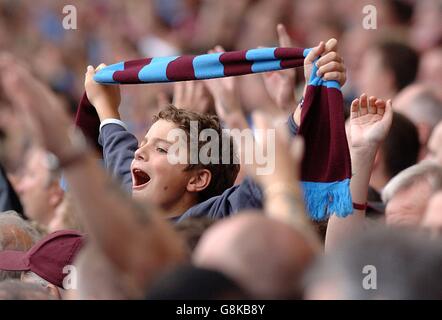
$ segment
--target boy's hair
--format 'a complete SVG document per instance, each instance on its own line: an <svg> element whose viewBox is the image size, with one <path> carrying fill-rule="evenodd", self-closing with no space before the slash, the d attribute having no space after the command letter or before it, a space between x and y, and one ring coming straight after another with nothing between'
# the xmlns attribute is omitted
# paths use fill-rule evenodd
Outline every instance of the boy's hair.
<svg viewBox="0 0 442 320"><path fill-rule="evenodd" d="M233 186L240 169L240 166L237 160L236 150L233 139L230 135L228 138L229 144L229 161L226 165L222 160L224 147L220 148L218 163L201 164L198 157L198 164L189 164L185 171L202 168L208 169L211 173L211 180L208 186L199 193L199 201L203 201L220 194L227 189ZM211 141L199 141L199 135L202 130L207 129L214 129L218 134L218 140L220 144L226 140L221 125L217 116L199 113L182 109L179 109L172 105L170 105L153 117L153 122L160 120L164 120L172 122L179 128L184 130L189 138L191 133L190 128L191 121L198 121L198 136L191 138L198 142L198 155L202 147Z"/></svg>

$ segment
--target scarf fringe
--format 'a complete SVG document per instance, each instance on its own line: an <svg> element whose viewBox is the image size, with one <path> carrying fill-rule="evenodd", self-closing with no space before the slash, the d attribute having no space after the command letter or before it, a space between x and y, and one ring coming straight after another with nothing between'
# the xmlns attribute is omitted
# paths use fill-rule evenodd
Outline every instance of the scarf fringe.
<svg viewBox="0 0 442 320"><path fill-rule="evenodd" d="M330 182L326 183L320 182L307 182L303 181L302 185L304 193L305 205L310 218L316 221L326 220L332 213L339 217L345 217L353 213L353 208L350 190L350 178L336 182Z"/></svg>

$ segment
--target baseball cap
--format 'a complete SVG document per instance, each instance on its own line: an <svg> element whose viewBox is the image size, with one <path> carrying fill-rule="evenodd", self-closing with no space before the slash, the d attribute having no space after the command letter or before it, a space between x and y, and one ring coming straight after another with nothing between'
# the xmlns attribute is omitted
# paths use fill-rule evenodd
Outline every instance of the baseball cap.
<svg viewBox="0 0 442 320"><path fill-rule="evenodd" d="M40 240L27 252L21 251L6 250L0 252L0 270L11 271L31 271L47 281L59 287L63 287L63 280L65 276L63 272L64 267L68 265L72 265L75 257L85 242L85 237L80 233L74 230L62 230L50 234Z"/></svg>

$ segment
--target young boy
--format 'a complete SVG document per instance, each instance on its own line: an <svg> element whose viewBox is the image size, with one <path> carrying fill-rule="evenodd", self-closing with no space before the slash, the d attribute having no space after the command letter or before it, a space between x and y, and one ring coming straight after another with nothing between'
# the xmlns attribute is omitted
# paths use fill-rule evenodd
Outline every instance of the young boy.
<svg viewBox="0 0 442 320"><path fill-rule="evenodd" d="M213 164L205 165L201 163L195 165L171 164L167 158L168 150L173 142L167 139L170 129L182 128L189 135L189 125L191 121L198 121L198 133L205 129L214 129L218 134L221 142L221 128L218 119L207 115L181 110L171 106L159 113L144 139L139 145L135 137L128 132L118 113L120 98L118 86L101 85L92 80L95 73L93 66L89 66L86 73L85 86L88 99L96 109L101 121L99 142L103 147L103 155L106 168L115 176L119 178L125 188L132 191L133 198L142 203L152 203L163 209L167 217L176 220L180 220L190 216L208 216L212 218L221 218L244 209L255 208L262 208L262 191L250 178L245 178L241 184L232 187L239 169L239 165ZM313 49L305 60L305 74L309 79L311 71L311 64L321 55L319 72L326 80L339 80L341 87L345 81L345 69L341 57L336 52L336 40L328 47L323 43ZM295 122L294 114L290 114L288 125L291 133L296 134L299 123ZM203 144L199 144L198 152Z"/></svg>

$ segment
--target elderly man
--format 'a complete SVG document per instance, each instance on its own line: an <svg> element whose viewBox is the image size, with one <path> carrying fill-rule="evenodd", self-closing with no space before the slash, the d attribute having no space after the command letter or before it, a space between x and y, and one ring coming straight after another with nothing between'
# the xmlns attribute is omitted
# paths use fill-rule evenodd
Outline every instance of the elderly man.
<svg viewBox="0 0 442 320"><path fill-rule="evenodd" d="M8 211L0 214L0 252L5 250L28 251L40 237L40 235L37 230L24 220L14 211ZM0 281L11 278L20 279L21 272L9 271L4 271L0 270Z"/></svg>
<svg viewBox="0 0 442 320"><path fill-rule="evenodd" d="M24 173L20 179L16 182L16 190L23 205L25 214L28 218L44 226L48 226L51 221L55 217L56 209L63 201L64 192L60 186L59 181L59 175L52 172L49 168L47 154L41 149L36 147L28 151L27 161Z"/></svg>
<svg viewBox="0 0 442 320"><path fill-rule="evenodd" d="M397 175L387 184L382 193L382 198L386 206L386 223L390 225L413 226L418 225L421 221L429 200L433 194L442 189L442 167L436 163L429 161L425 161L408 168Z"/></svg>
<svg viewBox="0 0 442 320"><path fill-rule="evenodd" d="M431 135L427 145L428 152L426 158L437 162L442 165L442 120L434 129Z"/></svg>

